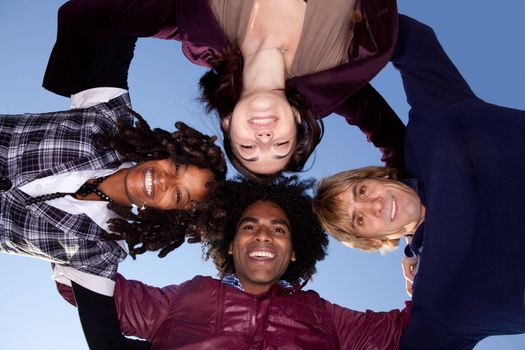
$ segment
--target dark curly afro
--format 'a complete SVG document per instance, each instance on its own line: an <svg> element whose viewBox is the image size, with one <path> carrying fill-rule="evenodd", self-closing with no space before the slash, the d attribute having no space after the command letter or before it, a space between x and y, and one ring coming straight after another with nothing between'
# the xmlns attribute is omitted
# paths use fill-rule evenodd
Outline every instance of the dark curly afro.
<svg viewBox="0 0 525 350"><path fill-rule="evenodd" d="M328 239L312 209L312 199L306 192L312 188L314 183L313 179L305 180L299 180L297 176L287 177L281 176L266 184L238 177L233 180L216 183L208 198L208 202L224 215L216 215L222 219L216 230L210 230L202 237L206 258L211 258L215 264L221 277L235 272L233 258L228 252L230 244L235 238L238 223L244 210L252 204L258 201L271 201L278 205L287 215L290 223L292 235L292 244L296 257L296 262L291 262L282 278L291 283L299 283L309 280L316 271L316 262L325 258Z"/></svg>

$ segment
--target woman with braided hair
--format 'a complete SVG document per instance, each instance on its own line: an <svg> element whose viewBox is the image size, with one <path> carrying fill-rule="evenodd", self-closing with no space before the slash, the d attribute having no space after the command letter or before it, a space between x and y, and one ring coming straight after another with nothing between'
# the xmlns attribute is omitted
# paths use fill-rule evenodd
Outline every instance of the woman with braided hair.
<svg viewBox="0 0 525 350"><path fill-rule="evenodd" d="M33 257L53 262L53 278L60 283L72 285L79 304L80 317L84 327L91 322L100 322L102 343L88 343L91 349L120 349L147 348L149 344L128 339L116 341L114 335L120 332L113 297L117 266L127 256L121 239L127 240L131 256L150 250L160 250L161 257L181 245L187 237L189 242L197 242L206 230L206 207L200 204L207 196L211 182L225 179L226 165L222 150L215 144L216 138L205 135L181 122L176 123L177 130L173 133L160 129L152 129L142 117L131 109L127 92L127 69L131 60L136 39L129 37L114 37L107 40L92 58L94 68L86 79L76 79L74 74L66 78L68 84L75 83L78 88L71 95L71 110L39 114L0 115L0 252ZM98 315L96 320L83 317L84 310L91 310Z"/></svg>

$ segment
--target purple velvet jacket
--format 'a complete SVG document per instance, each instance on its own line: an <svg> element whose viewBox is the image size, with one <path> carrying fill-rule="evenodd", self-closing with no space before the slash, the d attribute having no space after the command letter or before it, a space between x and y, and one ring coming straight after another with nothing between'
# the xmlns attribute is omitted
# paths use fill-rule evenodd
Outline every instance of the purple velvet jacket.
<svg viewBox="0 0 525 350"><path fill-rule="evenodd" d="M90 70L83 67L84 62L89 62L89 46L100 45L108 35L125 35L181 41L184 55L195 64L208 67L212 58L222 53L228 42L206 0L71 0L59 10L59 21L71 21L74 25L64 27L68 32L59 31L56 45L53 49L44 80L44 87L51 91L66 96L82 89L78 82L86 81ZM289 79L287 85L301 94L315 115L323 117L335 112L344 117L348 123L359 127L371 142L383 152L383 159L387 165L403 167L403 147L404 125L376 91L368 83L387 63L394 49L398 30L396 2L391 0L358 0L356 7L357 19L354 29L354 39L348 50L349 62L330 69Z"/></svg>

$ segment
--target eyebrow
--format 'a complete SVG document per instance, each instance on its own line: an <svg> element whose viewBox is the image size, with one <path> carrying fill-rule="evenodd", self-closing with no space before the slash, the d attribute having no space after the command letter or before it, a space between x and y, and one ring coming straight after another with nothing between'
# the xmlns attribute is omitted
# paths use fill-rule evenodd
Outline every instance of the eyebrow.
<svg viewBox="0 0 525 350"><path fill-rule="evenodd" d="M182 206L184 206L188 205L191 201L190 193L188 189L186 188L185 187L185 191L187 195L187 200L185 204L184 202L184 205Z"/></svg>
<svg viewBox="0 0 525 350"><path fill-rule="evenodd" d="M270 223L273 225L281 225L286 226L289 231L291 231L290 225L289 224L286 220L278 219L273 219L275 220L270 220ZM247 222L259 224L259 220L257 218L251 217L245 217L241 219L238 225L239 226L244 223Z"/></svg>
<svg viewBox="0 0 525 350"><path fill-rule="evenodd" d="M270 223L276 225L274 224L286 226L289 231L291 231L291 229L289 223L287 221L280 219L274 219L276 220L271 220Z"/></svg>
<svg viewBox="0 0 525 350"><path fill-rule="evenodd" d="M183 207L188 205L191 201L191 199L190 192L188 188L184 187L186 194L187 201L182 205ZM188 170L188 163L184 164L184 171L187 172ZM179 175L182 168L179 163ZM183 191L181 189L181 197ZM182 203L182 198L181 201Z"/></svg>
<svg viewBox="0 0 525 350"><path fill-rule="evenodd" d="M288 156L292 152L295 147L291 147L289 151L286 154L282 155L273 155L272 158L275 159L282 159ZM259 160L259 156L254 157L250 158L244 158L237 150L237 153L241 159L245 160L246 161L255 161Z"/></svg>
<svg viewBox="0 0 525 350"><path fill-rule="evenodd" d="M256 218L250 217L246 217L242 218L239 222L237 226L239 226L244 223L246 222L257 223L258 223L258 220Z"/></svg>
<svg viewBox="0 0 525 350"><path fill-rule="evenodd" d="M357 194L357 189L359 182L355 182L352 186L352 195L354 203L356 202ZM356 230L355 221L355 208L351 216L351 222L350 222L352 229Z"/></svg>

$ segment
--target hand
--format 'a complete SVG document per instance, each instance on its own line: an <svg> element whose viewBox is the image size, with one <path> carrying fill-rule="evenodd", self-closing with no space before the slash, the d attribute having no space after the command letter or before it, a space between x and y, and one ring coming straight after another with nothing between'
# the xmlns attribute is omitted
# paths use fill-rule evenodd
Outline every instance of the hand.
<svg viewBox="0 0 525 350"><path fill-rule="evenodd" d="M411 258L403 257L402 265L403 275L405 279L406 287L406 291L409 296L412 297L412 293L413 291L412 287L414 278L416 274L416 271L418 260L417 258Z"/></svg>

